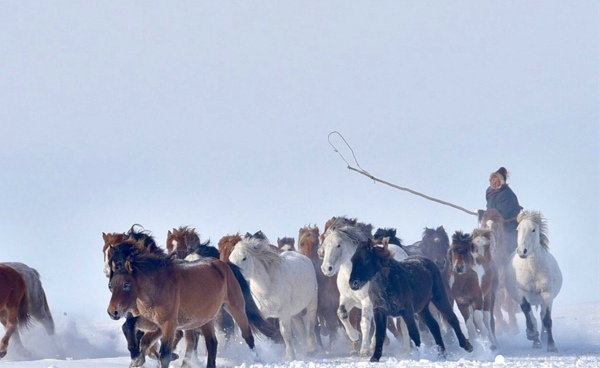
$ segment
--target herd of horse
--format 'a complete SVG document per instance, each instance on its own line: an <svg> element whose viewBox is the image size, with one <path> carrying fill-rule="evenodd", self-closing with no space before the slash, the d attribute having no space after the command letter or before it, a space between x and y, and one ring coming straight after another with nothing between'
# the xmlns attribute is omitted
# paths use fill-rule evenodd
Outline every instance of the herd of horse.
<svg viewBox="0 0 600 368"><path fill-rule="evenodd" d="M562 276L556 260L549 252L546 221L539 211L522 211L518 218L518 247L511 255L507 252L502 219L495 210L488 210L479 225L469 233L457 231L450 237L443 227L425 228L421 241L404 246L393 228L379 228L373 233L373 226L348 217L334 217L327 221L322 233L317 226L302 226L296 239L289 237L279 238L274 246L263 232L225 235L214 248L209 241L202 242L195 229L184 226L168 231L165 249L159 247L150 232L135 224L126 232L103 233L104 270L111 294L107 312L113 320L125 319L122 328L131 358L131 367L142 366L148 356L158 359L160 367L168 367L170 362L179 358L174 349L182 338L186 345L182 367L198 365L198 345L201 335L205 341L208 367L215 367L218 341L223 335L227 342L238 330L253 356L257 357L254 336L260 336L285 345L285 360L294 360L300 352L306 358L333 344L343 328L350 342L350 355L370 356L373 363L381 358L388 331L401 342L406 352L419 347L423 341L433 341L441 358L445 357L447 343L456 343L470 353L476 340L494 350L498 347L496 333L518 333L516 314L519 309L525 314L527 338L539 349L545 341L548 352L557 352L552 333L552 304L562 285ZM19 263L2 263L0 267L0 320L7 330L0 344L0 358L6 355L9 337L25 352L17 330L31 324L32 318L43 324L49 334L54 334L54 325L37 271ZM531 306L540 306L541 335ZM468 334L463 333L454 305L462 317Z"/></svg>

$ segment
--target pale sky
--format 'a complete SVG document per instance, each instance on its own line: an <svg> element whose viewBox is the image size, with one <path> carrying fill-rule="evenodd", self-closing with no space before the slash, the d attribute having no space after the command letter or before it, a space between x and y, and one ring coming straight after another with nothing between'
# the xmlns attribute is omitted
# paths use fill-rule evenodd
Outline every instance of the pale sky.
<svg viewBox="0 0 600 368"><path fill-rule="evenodd" d="M548 221L550 246L563 271L565 282L556 304L600 300L599 187L599 4L594 1L554 1L368 2L344 1L320 2L85 2L55 1L51 2L4 2L0 7L0 165L0 261L23 261L41 272L52 311L89 315L104 320L109 297L102 268L102 232L126 231L135 222L152 231L160 245L165 244L167 230L187 224L215 243L226 234L263 231L273 243L280 236L297 236L299 227L316 223L321 229L328 218L345 214L378 227L394 227L407 245L419 240L424 227L444 226L450 235L457 230L471 231L477 224L473 216L373 182L349 170L326 140L332 130L340 131L352 146L360 164L375 176L473 210L484 207L489 174L504 165L511 174L509 182L525 209L542 211ZM351 157L338 138L337 145L347 158Z"/></svg>

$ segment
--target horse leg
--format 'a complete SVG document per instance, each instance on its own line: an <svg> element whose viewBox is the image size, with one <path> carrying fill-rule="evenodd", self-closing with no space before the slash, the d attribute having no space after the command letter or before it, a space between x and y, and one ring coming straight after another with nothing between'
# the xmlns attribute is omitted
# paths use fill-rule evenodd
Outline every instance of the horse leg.
<svg viewBox="0 0 600 368"><path fill-rule="evenodd" d="M177 332L175 323L171 321L167 321L163 323L162 322L160 330L162 334L161 344L159 354L160 363L159 366L161 368L168 368L170 363L172 359L172 353L174 348L174 344L175 336Z"/></svg>
<svg viewBox="0 0 600 368"><path fill-rule="evenodd" d="M129 350L131 359L131 365L133 368L142 364L133 363L140 361L140 354L141 356L140 345L140 341L144 333L143 331L136 329L136 324L139 318L140 317L135 317L131 314L127 314L126 319L121 328L127 342L127 349ZM143 362L143 357L141 359Z"/></svg>
<svg viewBox="0 0 600 368"><path fill-rule="evenodd" d="M317 322L318 299L318 295L315 291L313 298L306 308L306 313L308 332L307 330L308 338L307 342L308 344L307 349L307 353L310 357L316 353L316 333L315 329Z"/></svg>
<svg viewBox="0 0 600 368"><path fill-rule="evenodd" d="M495 333L495 323L493 314L494 298L495 298L494 293L491 289L484 297L483 314L483 324L488 333L488 337L491 343L491 349L495 351L497 344Z"/></svg>
<svg viewBox="0 0 600 368"><path fill-rule="evenodd" d="M419 330L415 319L414 312L412 308L406 308L411 310L405 310L401 316L405 323L411 340L412 340L417 348L421 346L421 339Z"/></svg>
<svg viewBox="0 0 600 368"><path fill-rule="evenodd" d="M280 316L279 320L281 333L284 341L286 352L286 360L291 361L295 359L295 352L292 343L291 319L292 318L285 316L287 317Z"/></svg>
<svg viewBox="0 0 600 368"><path fill-rule="evenodd" d="M539 339L539 334L537 330L537 322L532 312L531 306L529 302L523 297L521 304L521 308L525 316L526 320L526 331L527 339L533 341L533 348L541 348L541 343Z"/></svg>
<svg viewBox="0 0 600 368"><path fill-rule="evenodd" d="M382 351L383 347L384 339L386 332L388 316L379 308L374 311L375 329L375 347L373 351L373 354L370 359L370 362L379 362L382 355Z"/></svg>
<svg viewBox="0 0 600 368"><path fill-rule="evenodd" d="M186 347L185 354L182 364L182 368L189 368L194 367L199 365L198 357L196 351L197 353L197 347L199 339L199 334L197 330L186 330L184 333L186 343ZM174 344L175 347L178 344Z"/></svg>
<svg viewBox="0 0 600 368"><path fill-rule="evenodd" d="M371 298L367 298L361 302L362 306L361 311L362 311L361 326L361 331L363 338L361 344L361 348L360 352L361 356L368 356L370 349L371 326L373 319L373 305L370 299ZM387 326L387 320L386 322L386 328Z"/></svg>
<svg viewBox="0 0 600 368"><path fill-rule="evenodd" d="M5 334L0 341L0 358L3 358L7 353L7 351L9 340L17 328L18 308L8 308L6 318L2 321L4 326L6 330Z"/></svg>
<svg viewBox="0 0 600 368"><path fill-rule="evenodd" d="M23 357L27 358L31 357L31 352L27 349L26 349L22 343L20 336L19 329L17 329L19 328L15 329L14 333L11 338L11 343L19 353Z"/></svg>
<svg viewBox="0 0 600 368"><path fill-rule="evenodd" d="M512 335L517 335L519 332L519 327L517 321L516 314L519 310L519 306L508 294L508 292L505 292L504 308L508 315L508 322L509 330Z"/></svg>
<svg viewBox="0 0 600 368"><path fill-rule="evenodd" d="M204 335L207 353L207 363L206 368L216 368L216 361L217 347L218 343L215 337L213 322L212 321L200 327L203 335Z"/></svg>
<svg viewBox="0 0 600 368"><path fill-rule="evenodd" d="M541 309L541 318L543 327L546 332L547 350L549 352L556 352L558 351L555 345L554 338L553 340L552 326L551 311L553 302L552 297L549 293L543 293L542 298L544 302Z"/></svg>
<svg viewBox="0 0 600 368"><path fill-rule="evenodd" d="M473 346L469 341L464 335L460 327L460 323L449 302L447 298L444 297L440 298L434 296L434 300L433 298L432 301L438 310L450 325L454 331L461 347L468 352L473 352Z"/></svg>
<svg viewBox="0 0 600 368"><path fill-rule="evenodd" d="M358 332L354 327L350 320L349 310L351 310L354 305L349 304L345 304L345 301L341 301L338 309L337 314L339 319L342 323L345 330L348 336L351 341L351 350L350 354L355 356L358 352L358 346L359 336Z"/></svg>
<svg viewBox="0 0 600 368"><path fill-rule="evenodd" d="M439 325L429 310L428 306L425 306L419 313L419 315L426 325L433 336L437 346L438 346L438 353L442 358L446 359L446 351L444 343L441 335L441 331Z"/></svg>

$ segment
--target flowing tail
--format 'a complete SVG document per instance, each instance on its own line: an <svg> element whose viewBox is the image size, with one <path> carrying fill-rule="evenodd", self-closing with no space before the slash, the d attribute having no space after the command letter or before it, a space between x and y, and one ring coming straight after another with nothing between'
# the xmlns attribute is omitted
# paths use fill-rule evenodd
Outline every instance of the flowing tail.
<svg viewBox="0 0 600 368"><path fill-rule="evenodd" d="M243 276L238 266L230 262L227 262L235 276L241 288L245 301L245 310L251 329L256 332L256 330L277 343L282 343L283 339L279 329L275 324L269 322L263 318L258 307L251 294L249 284Z"/></svg>
<svg viewBox="0 0 600 368"><path fill-rule="evenodd" d="M30 327L32 321L32 317L30 313L30 309L28 297L26 293L25 293L22 298L20 302L17 318L19 328L22 328L26 329Z"/></svg>

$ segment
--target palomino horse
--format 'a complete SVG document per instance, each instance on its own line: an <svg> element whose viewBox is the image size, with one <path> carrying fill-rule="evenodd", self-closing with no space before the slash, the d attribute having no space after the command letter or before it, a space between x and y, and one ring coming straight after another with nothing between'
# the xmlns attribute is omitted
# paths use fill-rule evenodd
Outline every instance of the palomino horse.
<svg viewBox="0 0 600 368"><path fill-rule="evenodd" d="M8 266L20 273L25 281L27 289L27 295L29 307L29 312L33 320L41 324L48 335L54 335L55 331L55 326L53 318L49 308L46 295L42 285L40 275L36 269L32 268L25 264L18 262L5 262L0 264ZM17 328L12 338L13 342L18 346L22 346L18 330Z"/></svg>
<svg viewBox="0 0 600 368"><path fill-rule="evenodd" d="M318 303L317 314L318 322L316 328L316 337L319 345L323 347L321 335L329 336L329 347L335 341L340 323L336 313L339 302L339 291L337 287L337 277L326 277L321 270L322 261L317 254L320 233L318 226L306 226L299 229L298 242L299 252L311 259L316 274L318 286Z"/></svg>
<svg viewBox="0 0 600 368"><path fill-rule="evenodd" d="M277 247L280 252L287 251L296 251L295 244L295 239L292 237L287 237L279 238L278 236L277 243Z"/></svg>
<svg viewBox="0 0 600 368"><path fill-rule="evenodd" d="M218 246L220 254L220 259L225 262L229 261L229 257L234 248L236 244L242 240L242 238L239 233L235 233L237 234L223 236L218 242Z"/></svg>
<svg viewBox="0 0 600 368"><path fill-rule="evenodd" d="M452 243L448 254L451 268L450 285L451 292L464 319L469 335L469 339L473 341L477 336L477 327L485 339L491 342L491 348L496 349L497 343L492 328L494 293L493 287L494 283L494 270L485 257L477 253L470 234L467 234L457 230L452 237Z"/></svg>
<svg viewBox="0 0 600 368"><path fill-rule="evenodd" d="M110 261L112 273L110 283L111 297L107 311L112 319L117 320L132 311L154 323L162 336L160 351L160 368L167 368L171 359L177 330L184 330L188 341L194 330L200 329L205 337L207 353L207 367L216 367L217 341L214 334L213 323L223 304L236 321L249 348L256 354L253 337L245 310L244 297L239 283L229 266L218 259L208 258L192 262L181 261L161 254L139 252L131 241L126 240L113 248L113 254ZM193 347L188 342L183 365L189 364ZM150 346L153 342L146 339L147 333L140 342L142 347Z"/></svg>
<svg viewBox="0 0 600 368"><path fill-rule="evenodd" d="M5 264L0 264L0 321L6 330L5 334L0 341L0 358L4 357L7 353L8 344L11 337L17 330L18 327L27 327L31 319L27 294L27 287L25 279L19 272Z"/></svg>
<svg viewBox="0 0 600 368"><path fill-rule="evenodd" d="M348 283L352 267L351 258L359 244L371 237L372 226L357 222L356 219L349 219L345 217L337 217L329 227L324 235L324 239L319 250L319 255L323 260L321 268L324 275L330 277L337 274L337 284L340 294L340 301L337 313L352 343L351 353L355 355L358 351L359 333L349 320L349 311L355 307L361 309L361 317L360 326L363 339L360 348L360 355L369 355L370 328L373 316L373 305L369 297L368 286L357 290L352 289ZM389 247L396 260L407 258L406 252L395 244Z"/></svg>
<svg viewBox="0 0 600 368"><path fill-rule="evenodd" d="M251 291L263 316L270 318L278 318L286 350L286 359L293 360L295 356L294 345L292 339L291 323L293 319L296 328L302 337L306 337L307 333L305 325L302 319L302 314L305 309L308 327L308 339L307 354L315 353L315 331L318 300L318 287L317 280L311 260L298 252L288 252L278 253L271 248L268 240L261 230L253 235L247 234L235 247L230 256L230 262L238 266L243 274L249 281Z"/></svg>
<svg viewBox="0 0 600 368"><path fill-rule="evenodd" d="M541 348L541 342L539 336L537 324L531 306L541 306L540 315L543 327L542 332L547 338L547 350L552 353L557 351L552 333L552 322L551 315L554 298L558 295L562 286L562 273L556 260L549 251L546 222L540 211L521 211L517 218L518 243L516 251L511 256L506 269L507 285L510 294L515 301L520 304L526 319L526 328L527 338L533 341L533 348Z"/></svg>
<svg viewBox="0 0 600 368"><path fill-rule="evenodd" d="M381 244L376 243L371 239L367 239L359 244L351 259L352 271L348 282L352 290L362 290L369 283L368 292L374 307L374 316L376 328L375 337L376 343L371 362L377 362L381 357L388 316L402 317L408 327L410 336L416 346L420 346L420 335L413 314L418 313L433 335L441 355L445 355L445 346L441 335L439 326L431 314L428 305L432 302L449 322L453 328L461 346L467 351L472 351L473 347L463 334L460 328L459 322L448 300L446 289L439 270L432 260L419 256L414 256L406 258L399 262L395 260L389 249L388 239L386 237Z"/></svg>
<svg viewBox="0 0 600 368"><path fill-rule="evenodd" d="M519 330L516 315L519 309L519 305L510 297L506 287L506 280L505 271L510 255L506 242L504 225L505 221L500 213L495 209L489 209L484 212L481 220L480 227L486 229L490 229L492 237L491 252L491 256L495 263L498 271L498 287L496 293L496 301L494 309L494 314L498 332L509 332L512 334L517 334ZM504 319L502 309L507 313L508 323Z"/></svg>

